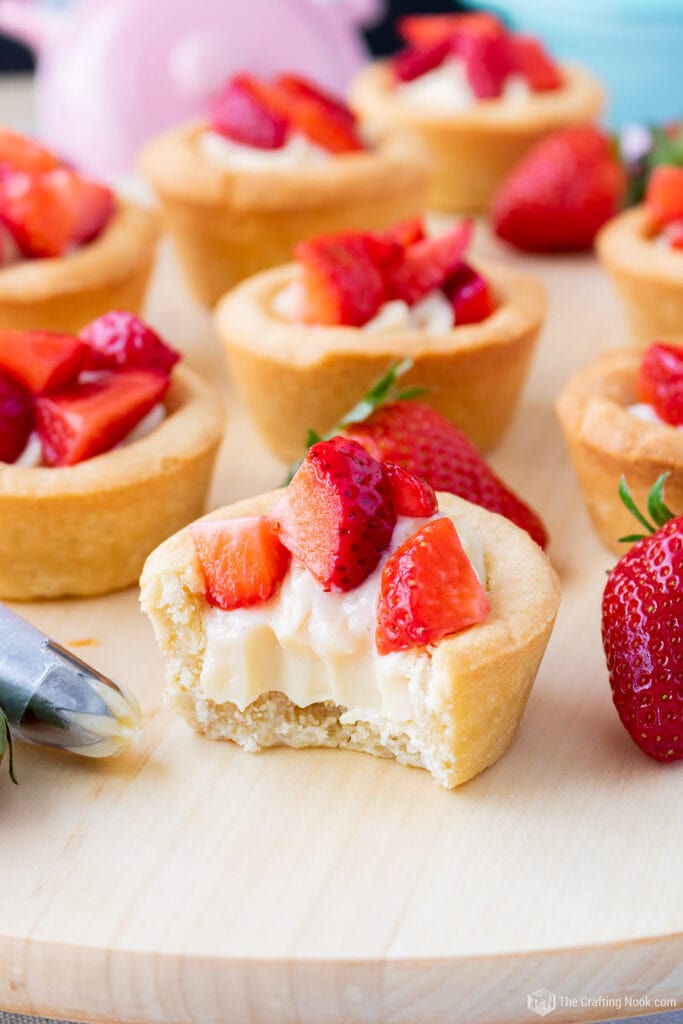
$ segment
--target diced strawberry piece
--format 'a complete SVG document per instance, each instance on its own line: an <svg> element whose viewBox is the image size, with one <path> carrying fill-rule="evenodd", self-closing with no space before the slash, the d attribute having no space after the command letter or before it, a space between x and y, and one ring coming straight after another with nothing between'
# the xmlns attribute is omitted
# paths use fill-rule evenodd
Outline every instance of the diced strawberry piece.
<svg viewBox="0 0 683 1024"><path fill-rule="evenodd" d="M425 525L403 543L388 559L383 569L377 612L376 646L381 655L439 642L443 638L482 621L491 609L487 595L462 547L456 528L449 518L439 518Z"/></svg>
<svg viewBox="0 0 683 1024"><path fill-rule="evenodd" d="M471 238L473 226L471 221L463 221L449 232L434 238L428 238L414 243L406 248L403 262L386 282L388 297L394 299L401 299L412 305L431 291L442 286L448 278L458 267Z"/></svg>
<svg viewBox="0 0 683 1024"><path fill-rule="evenodd" d="M127 311L115 310L102 315L82 329L79 336L89 347L86 368L92 370L116 370L136 368L156 371L168 375L180 358L180 354L168 345L148 326L135 315Z"/></svg>
<svg viewBox="0 0 683 1024"><path fill-rule="evenodd" d="M396 519L391 486L384 467L355 442L340 437L313 445L271 515L283 543L299 561L303 563L325 590L348 591L360 585L375 568L390 543Z"/></svg>
<svg viewBox="0 0 683 1024"><path fill-rule="evenodd" d="M265 516L252 516L224 520L202 521L191 524L190 529L205 587L205 596L209 604L227 611L262 604L275 595L287 571L291 558L290 553L282 544L273 526Z"/></svg>
<svg viewBox="0 0 683 1024"><path fill-rule="evenodd" d="M6 129L0 129L0 164L6 164L14 170L32 172L45 172L57 167L59 162L55 155L48 149L35 140L21 135Z"/></svg>
<svg viewBox="0 0 683 1024"><path fill-rule="evenodd" d="M291 74L281 74L275 80L274 86L282 95L289 96L293 100L303 99L313 101L329 110L331 114L347 121L350 125L354 125L357 119L355 114L352 110L344 101L324 90L307 79Z"/></svg>
<svg viewBox="0 0 683 1024"><path fill-rule="evenodd" d="M213 130L239 143L256 148L265 149L277 149L282 147L286 141L289 131L288 120L268 102L266 89L252 76L242 74L234 77L225 84L214 100L211 113L210 122Z"/></svg>
<svg viewBox="0 0 683 1024"><path fill-rule="evenodd" d="M71 244L84 244L94 239L106 225L114 211L114 194L109 188L83 177L72 169L59 167L44 173L4 172L0 177L0 215L12 233L25 256L61 256Z"/></svg>
<svg viewBox="0 0 683 1024"><path fill-rule="evenodd" d="M414 80L443 64L451 50L451 43L447 38L431 44L416 46L410 46L393 56L390 62L391 69L396 78L400 81L407 82Z"/></svg>
<svg viewBox="0 0 683 1024"><path fill-rule="evenodd" d="M434 490L424 479L396 464L386 463L385 467L392 491L396 514L411 517L424 517L433 515L437 511L438 505Z"/></svg>
<svg viewBox="0 0 683 1024"><path fill-rule="evenodd" d="M63 174L61 168L44 174L20 171L10 171L5 168L0 178L0 217L11 233L24 256L29 257L57 257L64 253L70 244L75 223L74 211L64 200L61 190L55 189L53 175Z"/></svg>
<svg viewBox="0 0 683 1024"><path fill-rule="evenodd" d="M36 394L68 388L75 382L86 361L87 348L79 339L70 335L43 331L22 332L0 327L0 368L20 381L31 393Z"/></svg>
<svg viewBox="0 0 683 1024"><path fill-rule="evenodd" d="M464 62L469 83L476 97L480 99L492 99L500 97L508 77L514 71L514 56L508 35L468 35L462 36L455 45L455 52Z"/></svg>
<svg viewBox="0 0 683 1024"><path fill-rule="evenodd" d="M649 180L645 200L645 206L652 228L659 229L672 221L683 218L683 167L660 165L654 169Z"/></svg>
<svg viewBox="0 0 683 1024"><path fill-rule="evenodd" d="M353 116L349 116L350 112L336 101L309 85L307 89L301 89L300 84L293 90L290 77L286 76L278 79L268 89L269 97L282 116L287 117L292 127L306 136L310 141L332 153L338 154L363 150L365 147L358 134Z"/></svg>
<svg viewBox="0 0 683 1024"><path fill-rule="evenodd" d="M452 302L455 314L455 325L461 325L481 322L493 313L495 309L495 300L492 289L486 279L468 264L462 263L453 275L446 282L443 290Z"/></svg>
<svg viewBox="0 0 683 1024"><path fill-rule="evenodd" d="M87 244L99 236L113 215L115 204L115 197L113 191L105 185L96 182L68 169L60 169L58 178L55 172L55 187L63 189L64 201L70 204L74 212L74 223L69 240L78 245Z"/></svg>
<svg viewBox="0 0 683 1024"><path fill-rule="evenodd" d="M324 236L301 243L294 249L294 254L301 267L302 303L300 318L306 324L362 326L376 314L384 298L384 282L372 256L376 249L376 241L373 237L356 234L344 234L332 236Z"/></svg>
<svg viewBox="0 0 683 1024"><path fill-rule="evenodd" d="M674 221L667 227L667 236L669 244L673 249L683 249L683 218Z"/></svg>
<svg viewBox="0 0 683 1024"><path fill-rule="evenodd" d="M139 370L128 370L110 374L98 380L76 386L72 389L53 396L39 396L36 400L36 422L41 444L44 463L51 466L69 466L108 451L120 442L162 398L169 385L169 379L158 373Z"/></svg>
<svg viewBox="0 0 683 1024"><path fill-rule="evenodd" d="M476 13L419 15L409 16L400 19L397 26L400 36L414 45L429 45L446 39L450 40L464 35L477 36L498 36L505 32L504 26L498 18L491 14L483 12Z"/></svg>
<svg viewBox="0 0 683 1024"><path fill-rule="evenodd" d="M643 357L637 381L637 390L640 401L652 405L660 418L666 422L677 426L683 424L683 348L671 344L655 343L650 346Z"/></svg>
<svg viewBox="0 0 683 1024"><path fill-rule="evenodd" d="M414 243L422 240L426 237L422 218L417 217L403 221L380 233L380 237L391 242L395 242L399 245L404 248Z"/></svg>
<svg viewBox="0 0 683 1024"><path fill-rule="evenodd" d="M557 66L552 60L543 46L538 40L532 37L514 34L510 38L513 56L514 70L524 77L533 91L549 91L559 88L563 85L562 74Z"/></svg>
<svg viewBox="0 0 683 1024"><path fill-rule="evenodd" d="M16 379L0 371L0 462L12 463L21 455L27 444L33 426L33 406L31 396Z"/></svg>

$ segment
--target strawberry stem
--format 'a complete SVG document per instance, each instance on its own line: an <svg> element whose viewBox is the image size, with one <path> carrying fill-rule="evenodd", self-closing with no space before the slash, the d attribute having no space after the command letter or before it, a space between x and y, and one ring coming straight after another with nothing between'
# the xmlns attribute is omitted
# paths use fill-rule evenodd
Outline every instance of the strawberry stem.
<svg viewBox="0 0 683 1024"><path fill-rule="evenodd" d="M397 382L414 366L411 358L393 360L386 372L373 383L364 397L346 413L332 429L323 435L319 435L314 429L309 428L306 439L306 451L314 444L322 440L329 440L338 435L343 427L366 420L375 409L389 403L402 400L411 400L425 394L428 389L415 386L398 391ZM284 485L288 484L296 473L305 455L290 467Z"/></svg>
<svg viewBox="0 0 683 1024"><path fill-rule="evenodd" d="M673 512L666 506L663 496L663 489L669 473L664 473L659 476L648 495L647 508L652 521L648 521L638 508L627 485L625 477L621 477L619 487L619 495L624 505L644 528L651 534L675 517ZM632 543L642 539L648 534L632 534L619 538L618 543Z"/></svg>

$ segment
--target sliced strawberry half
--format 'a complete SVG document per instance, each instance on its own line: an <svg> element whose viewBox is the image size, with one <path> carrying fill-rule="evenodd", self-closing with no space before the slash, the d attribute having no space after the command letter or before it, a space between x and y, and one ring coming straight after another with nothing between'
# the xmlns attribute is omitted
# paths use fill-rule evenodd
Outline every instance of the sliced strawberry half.
<svg viewBox="0 0 683 1024"><path fill-rule="evenodd" d="M334 116L346 121L353 126L357 120L355 113L344 101L324 90L306 78L291 74L281 74L275 80L274 85L281 95L289 96L293 101L302 99L312 101L325 108Z"/></svg>
<svg viewBox="0 0 683 1024"><path fill-rule="evenodd" d="M469 244L473 228L472 221L463 221L449 232L434 238L425 238L406 247L404 261L386 281L387 297L403 300L412 305L431 291L441 287L449 277L456 271Z"/></svg>
<svg viewBox="0 0 683 1024"><path fill-rule="evenodd" d="M264 516L252 516L224 520L202 521L191 524L190 529L205 588L205 596L210 605L229 611L264 603L275 595L287 571L291 557L290 553L283 545L271 522Z"/></svg>
<svg viewBox="0 0 683 1024"><path fill-rule="evenodd" d="M304 564L325 590L348 591L360 585L375 568L391 540L396 518L391 486L384 468L357 443L340 437L314 444L270 516L279 531L282 542L295 557Z"/></svg>
<svg viewBox="0 0 683 1024"><path fill-rule="evenodd" d="M68 388L75 382L86 361L87 348L79 339L70 335L43 331L22 332L0 327L0 368L21 382L31 393L36 394Z"/></svg>
<svg viewBox="0 0 683 1024"><path fill-rule="evenodd" d="M483 621L490 609L488 598L463 548L453 522L447 518L439 518L425 525L403 543L388 559L383 569L377 611L376 643L378 652L383 655L420 646L437 643L445 637Z"/></svg>
<svg viewBox="0 0 683 1024"><path fill-rule="evenodd" d="M453 304L456 326L481 322L493 313L496 307L492 289L486 279L468 264L462 263L445 284L443 290Z"/></svg>
<svg viewBox="0 0 683 1024"><path fill-rule="evenodd" d="M384 284L382 275L375 262L377 240L370 235L344 234L322 237L300 243L293 252L301 268L302 303L299 313L301 321L305 324L362 326L376 314L384 299Z"/></svg>
<svg viewBox="0 0 683 1024"><path fill-rule="evenodd" d="M13 463L25 449L33 426L33 404L31 396L19 382L7 374L0 372L0 462Z"/></svg>
<svg viewBox="0 0 683 1024"><path fill-rule="evenodd" d="M351 111L338 101L321 92L310 83L287 76L281 76L268 88L270 98L282 116L287 117L291 125L317 145L332 153L339 154L364 150L365 146L359 136L355 124L355 118Z"/></svg>
<svg viewBox="0 0 683 1024"><path fill-rule="evenodd" d="M645 206L652 228L659 229L673 221L683 218L683 167L662 165L655 168L649 180L645 200Z"/></svg>
<svg viewBox="0 0 683 1024"><path fill-rule="evenodd" d="M180 354L168 345L148 326L135 315L127 311L115 310L102 315L82 329L80 336L89 348L86 368L92 370L115 370L135 368L153 370L168 375L180 358Z"/></svg>
<svg viewBox="0 0 683 1024"><path fill-rule="evenodd" d="M57 157L48 149L35 140L5 129L0 129L0 164L5 164L18 171L39 172L48 171L60 165Z"/></svg>
<svg viewBox="0 0 683 1024"><path fill-rule="evenodd" d="M563 78L558 66L554 63L541 43L536 38L514 34L510 38L513 56L514 70L525 78L532 90L537 92L550 91L559 88L563 85Z"/></svg>
<svg viewBox="0 0 683 1024"><path fill-rule="evenodd" d="M289 132L289 121L269 101L267 88L250 75L242 74L234 77L226 83L215 98L211 109L210 122L213 130L239 143L256 148L269 150L281 148L286 142Z"/></svg>
<svg viewBox="0 0 683 1024"><path fill-rule="evenodd" d="M401 18L398 23L398 31L402 38L415 45L428 45L466 35L475 36L498 36L505 32L503 24L494 15L483 12L455 14L414 15Z"/></svg>
<svg viewBox="0 0 683 1024"><path fill-rule="evenodd" d="M442 65L451 52L451 45L450 40L444 39L433 43L416 46L410 46L396 54L390 61L390 67L398 81L408 82L416 79Z"/></svg>
<svg viewBox="0 0 683 1024"><path fill-rule="evenodd" d="M649 347L644 356L640 368L637 381L637 392L640 400L653 406L659 417L666 422L677 426L683 424L683 348L671 344L655 343Z"/></svg>
<svg viewBox="0 0 683 1024"><path fill-rule="evenodd" d="M683 217L669 223L667 230L667 236L669 244L673 249L683 249Z"/></svg>
<svg viewBox="0 0 683 1024"><path fill-rule="evenodd" d="M161 374L142 370L129 370L110 374L99 380L79 385L58 395L37 397L36 402L36 423L41 443L44 463L51 466L70 466L110 450L121 441L162 398L169 385L169 379Z"/></svg>
<svg viewBox="0 0 683 1024"><path fill-rule="evenodd" d="M396 514L411 517L427 517L432 515L439 509L434 489L423 479L398 465L390 463L385 463L385 467L391 487Z"/></svg>

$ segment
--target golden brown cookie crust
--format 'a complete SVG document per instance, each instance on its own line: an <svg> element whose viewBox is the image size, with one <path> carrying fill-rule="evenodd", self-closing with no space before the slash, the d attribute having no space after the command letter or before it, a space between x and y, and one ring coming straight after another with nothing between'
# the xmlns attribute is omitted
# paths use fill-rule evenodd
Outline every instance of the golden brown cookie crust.
<svg viewBox="0 0 683 1024"><path fill-rule="evenodd" d="M218 401L205 384L191 371L176 366L165 402L168 416L155 430L141 440L67 468L28 468L0 463L0 598L10 600L97 595L134 584L147 555L160 541L202 513L217 450L223 434L224 415Z"/></svg>
<svg viewBox="0 0 683 1024"><path fill-rule="evenodd" d="M226 349L229 363L249 410L267 445L286 462L300 456L310 427L322 434L333 427L387 368L392 359L410 357L415 366L403 380L406 386L419 385L429 390L423 399L461 428L482 451L497 443L511 418L522 389L546 308L545 290L536 279L498 264L477 260L476 265L492 284L500 306L482 323L460 326L441 336L413 330L372 333L355 328L302 326L287 320L272 310L273 297L294 280L298 269L292 264L259 274L238 286L222 300L215 312L215 324Z"/></svg>
<svg viewBox="0 0 683 1024"><path fill-rule="evenodd" d="M168 131L147 145L141 157L142 169L156 191L188 279L200 301L211 306L235 283L263 269L289 261L294 244L313 235L349 230L376 230L423 212L431 170L429 158L417 143L406 140L386 143L366 152L343 154L320 163L293 168L234 170L215 164L202 153L196 141L207 126L195 123Z"/></svg>
<svg viewBox="0 0 683 1024"><path fill-rule="evenodd" d="M141 604L153 622L157 639L168 661L169 702L197 729L215 738L231 739L252 750L273 744L349 746L429 769L439 783L449 788L461 784L498 759L512 741L543 655L559 605L559 582L543 551L524 532L505 519L449 494L439 494L440 509L465 521L483 545L491 610L484 622L413 654L428 659L438 684L431 692L429 705L419 695L414 706L414 732L408 737L390 722L357 724L350 730L335 723L333 706L324 704L301 710L277 693L277 679L267 697L239 712L233 704L216 705L204 698L198 686L206 645L203 587L189 530L170 538L148 558L141 580ZM281 492L274 492L212 512L206 519L267 514Z"/></svg>
<svg viewBox="0 0 683 1024"><path fill-rule="evenodd" d="M600 260L610 274L622 300L635 341L644 348L662 336L683 338L683 252L655 242L644 205L640 205L620 214L604 225L597 238L597 250Z"/></svg>
<svg viewBox="0 0 683 1024"><path fill-rule="evenodd" d="M41 329L77 333L86 323L111 309L124 309L140 313L152 268L159 231L159 218L155 212L118 199L115 213L107 226L97 239L64 257L28 260L0 269L0 325L19 330Z"/></svg>
<svg viewBox="0 0 683 1024"><path fill-rule="evenodd" d="M637 403L636 382L642 355L637 349L623 349L605 355L571 379L558 398L557 411L590 516L603 543L615 553L623 554L630 545L618 543L618 538L641 532L639 525L620 500L618 492L620 478L624 476L639 508L646 511L648 493L661 473L670 474L665 486L665 501L676 514L683 514L683 432L669 426L641 421L628 412L628 407Z"/></svg>
<svg viewBox="0 0 683 1024"><path fill-rule="evenodd" d="M584 69L574 65L561 65L565 83L561 88L545 92L531 93L527 100L512 103L502 98L480 101L467 110L447 115L420 109L403 102L395 94L395 79L386 60L367 65L351 85L351 103L370 130L385 138L407 133L419 138L433 157L435 173L428 205L450 212L481 212L487 209L499 184L511 168L532 145L550 131L572 124L595 121L603 104L603 91L595 79Z"/></svg>

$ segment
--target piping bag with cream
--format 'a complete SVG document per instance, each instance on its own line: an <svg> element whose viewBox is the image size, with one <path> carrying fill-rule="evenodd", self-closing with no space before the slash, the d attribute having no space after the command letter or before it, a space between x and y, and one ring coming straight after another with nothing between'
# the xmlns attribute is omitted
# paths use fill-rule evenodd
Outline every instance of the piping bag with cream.
<svg viewBox="0 0 683 1024"><path fill-rule="evenodd" d="M14 736L32 743L60 748L89 757L105 757L119 753L138 737L141 724L141 712L135 697L123 687L101 674L0 603L0 759L8 746L12 772L10 728Z"/></svg>

